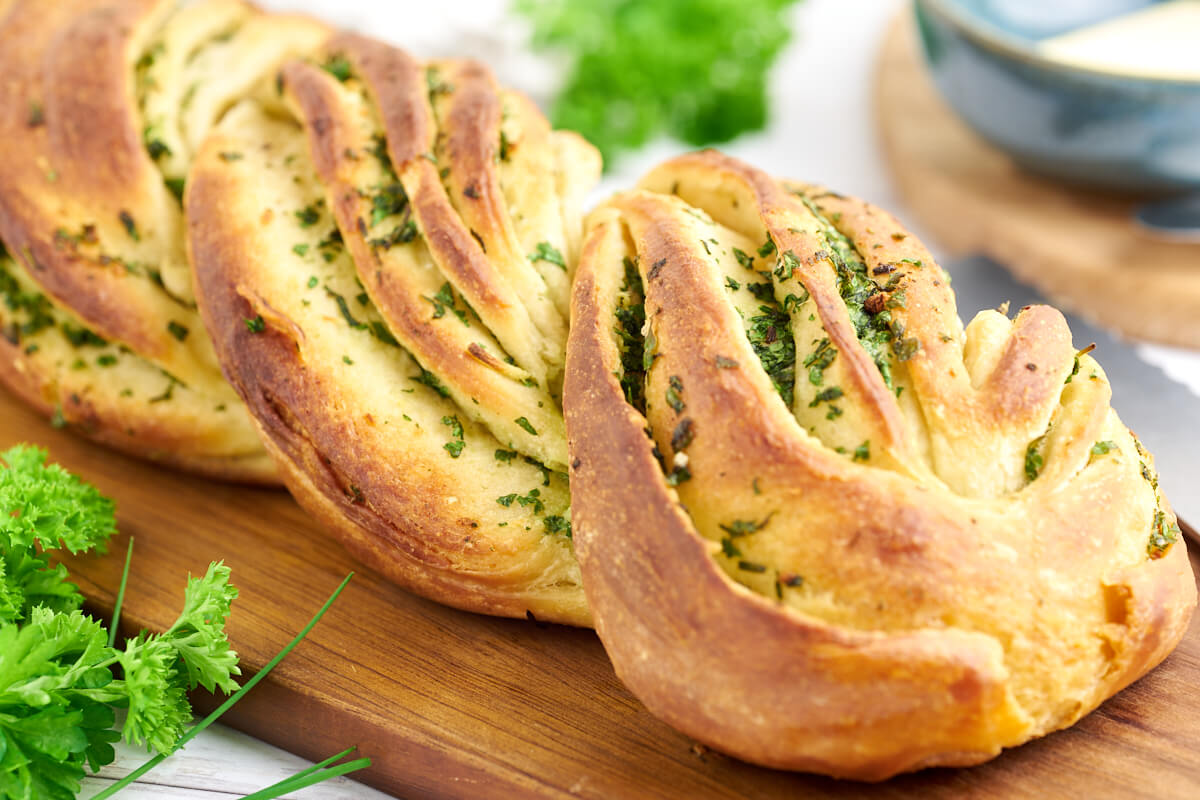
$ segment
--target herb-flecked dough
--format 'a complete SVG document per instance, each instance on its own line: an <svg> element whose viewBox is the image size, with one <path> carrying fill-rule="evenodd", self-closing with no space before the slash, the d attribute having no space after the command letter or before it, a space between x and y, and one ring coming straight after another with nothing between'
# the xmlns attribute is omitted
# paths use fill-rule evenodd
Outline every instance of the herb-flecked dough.
<svg viewBox="0 0 1200 800"><path fill-rule="evenodd" d="M279 481L244 406L224 378L197 311L185 246L182 194L194 150L229 105L271 79L279 63L317 47L329 30L314 20L292 15L268 15L239 0L209 0L182 8L167 0L64 0L52 3L20 0L0 6L0 136L0 295L0 380L54 423L128 453L211 476L255 483Z"/></svg>
<svg viewBox="0 0 1200 800"><path fill-rule="evenodd" d="M919 242L882 210L819 187L780 181L738 161L708 150L669 161L592 213L573 292L564 401L569 435L575 537L594 624L622 680L657 716L708 745L759 764L872 780L927 766L976 764L1032 738L1070 725L1165 658L1185 632L1196 601L1195 585L1176 519L1159 487L1152 459L1110 408L1110 385L1088 349L1076 350L1062 315L1047 306L980 313L963 328L948 277Z"/></svg>
<svg viewBox="0 0 1200 800"><path fill-rule="evenodd" d="M569 284L582 232L581 198L600 174L597 152L574 134L554 131L528 99L498 86L486 68L470 61L420 62L398 49L354 34L338 34L314 57L286 62L269 92L234 106L203 144L189 177L185 196L200 308L228 378L244 399L291 492L357 556L403 586L444 603L479 612L576 624L590 623L573 549L565 428L561 408Z"/></svg>

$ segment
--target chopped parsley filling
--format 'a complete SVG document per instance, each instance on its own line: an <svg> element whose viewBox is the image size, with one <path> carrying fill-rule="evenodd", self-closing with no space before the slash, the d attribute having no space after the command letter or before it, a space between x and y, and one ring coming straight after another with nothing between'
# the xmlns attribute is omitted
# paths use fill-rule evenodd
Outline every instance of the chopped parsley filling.
<svg viewBox="0 0 1200 800"><path fill-rule="evenodd" d="M843 234L822 214L810 199L801 197L818 222L830 258L834 265L839 293L846 306L857 337L861 345L876 365L888 388L894 389L890 359L893 346L897 358L902 361L912 358L920 348L919 340L905 339L903 325L893 321L890 311L897 306L903 307L904 297L874 314L867 311L867 299L880 292L880 288L870 276L865 262L847 237ZM891 293L899 289L900 274L892 279L883 291Z"/></svg>
<svg viewBox="0 0 1200 800"><path fill-rule="evenodd" d="M1151 530L1146 552L1153 560L1163 557L1171 547L1179 538L1181 531L1175 519L1168 519L1165 513L1160 509L1155 511L1151 526Z"/></svg>
<svg viewBox="0 0 1200 800"><path fill-rule="evenodd" d="M644 287L635 261L627 257L623 260L624 276L617 308L613 310L618 324L614 327L620 353L621 369L619 379L626 401L640 412L645 413L645 389L646 365L644 360L646 343L642 332L645 326Z"/></svg>
<svg viewBox="0 0 1200 800"><path fill-rule="evenodd" d="M760 305L758 314L749 319L747 334L750 343L772 383L790 409L793 404L796 362L796 351L790 315L769 305Z"/></svg>
<svg viewBox="0 0 1200 800"><path fill-rule="evenodd" d="M338 81L343 83L349 80L353 75L351 64L345 56L340 54L333 54L321 65L323 70L330 74Z"/></svg>
<svg viewBox="0 0 1200 800"><path fill-rule="evenodd" d="M391 181L380 186L371 197L372 206L371 221L371 226L374 227L393 215L401 214L408 206L408 199L403 185L398 181Z"/></svg>
<svg viewBox="0 0 1200 800"><path fill-rule="evenodd" d="M1044 466L1044 458L1040 451L1040 447L1044 437L1040 437L1029 444L1026 451L1024 468L1026 477L1029 482L1033 481L1038 477Z"/></svg>
<svg viewBox="0 0 1200 800"><path fill-rule="evenodd" d="M452 440L444 445L444 449L449 453L452 458L458 458L461 454L465 446L464 433L464 429L462 424L456 415L454 416L444 416L442 419L442 424L450 428Z"/></svg>
<svg viewBox="0 0 1200 800"><path fill-rule="evenodd" d="M434 391L440 396L446 398L450 397L450 392L437 378L433 373L421 368L420 372L417 376L413 376L409 379L426 386Z"/></svg>
<svg viewBox="0 0 1200 800"><path fill-rule="evenodd" d="M551 515L544 518L543 522L546 533L557 534L561 535L569 539L573 538L571 522L562 515Z"/></svg>
<svg viewBox="0 0 1200 800"><path fill-rule="evenodd" d="M549 242L543 241L538 243L534 252L528 255L529 262L543 261L557 266L565 271L568 268L562 253Z"/></svg>
<svg viewBox="0 0 1200 800"><path fill-rule="evenodd" d="M829 338L823 338L818 344L816 350L805 358L803 366L809 368L809 380L812 385L817 386L823 385L824 375L824 370L832 364L837 355L838 351L832 346Z"/></svg>
<svg viewBox="0 0 1200 800"><path fill-rule="evenodd" d="M448 310L455 315L465 326L470 327L470 322L466 311L457 307L454 293L450 283L446 281L433 297L422 297L433 306L432 319L442 319Z"/></svg>

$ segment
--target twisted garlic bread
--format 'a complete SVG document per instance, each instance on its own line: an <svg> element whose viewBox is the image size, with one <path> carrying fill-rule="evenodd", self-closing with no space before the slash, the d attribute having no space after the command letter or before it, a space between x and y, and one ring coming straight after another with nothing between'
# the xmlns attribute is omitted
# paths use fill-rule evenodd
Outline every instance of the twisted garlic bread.
<svg viewBox="0 0 1200 800"><path fill-rule="evenodd" d="M246 410L223 378L197 312L185 252L181 195L193 149L230 104L272 77L283 59L315 49L328 33L322 25L296 16L266 16L239 0L209 0L180 9L165 0L16 0L0 18L0 202L0 237L11 257L0 254L0 327L0 380L55 421L119 449L214 476L258 482L275 482L273 465L260 444Z"/></svg>
<svg viewBox="0 0 1200 800"><path fill-rule="evenodd" d="M1064 318L1049 306L1024 307L1015 317L984 310L963 330L947 277L921 244L884 211L819 188L785 183L719 154L705 151L668 162L592 214L575 284L565 392L576 542L595 625L623 681L658 717L711 746L762 765L873 780L926 766L975 764L1036 736L1067 726L1164 659L1183 635L1195 603L1195 584L1171 509L1159 491L1152 460L1109 407L1110 387L1099 364L1073 346Z"/></svg>
<svg viewBox="0 0 1200 800"><path fill-rule="evenodd" d="M524 96L499 89L486 69L472 62L420 63L398 49L352 34L332 38L320 63L296 60L281 69L276 96L240 104L217 126L196 157L187 192L190 243L202 311L226 373L252 413L292 493L361 559L415 592L468 610L581 624L589 621L570 537L565 430L560 407L570 270L582 231L581 198L599 176L599 156L577 135L554 131Z"/></svg>

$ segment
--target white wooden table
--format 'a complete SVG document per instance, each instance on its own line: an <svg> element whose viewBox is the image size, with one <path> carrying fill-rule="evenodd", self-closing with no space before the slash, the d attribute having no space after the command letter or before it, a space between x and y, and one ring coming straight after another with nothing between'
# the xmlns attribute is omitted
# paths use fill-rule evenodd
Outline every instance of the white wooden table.
<svg viewBox="0 0 1200 800"><path fill-rule="evenodd" d="M905 218L904 209L888 182L885 167L875 141L868 97L874 53L888 21L902 8L906 0L805 0L794 12L796 34L792 45L781 57L772 78L772 122L768 131L743 137L724 149L776 173L827 184L876 202ZM300 9L406 47L422 55L469 56L489 62L503 82L524 89L541 102L551 93L556 79L551 66L520 49L526 29L506 14L509 0L454 0L435 4L388 0L259 0L261 5L275 9ZM310 765L305 760L217 724L120 796L129 800L207 800L241 796L286 778ZM1144 344L1141 354L1200 395L1200 353ZM630 185L652 164L685 148L677 143L661 142L625 160L606 178L596 197ZM343 777L290 795L311 800L369 800L386 796ZM86 799L146 759L144 751L121 745L116 763L86 781Z"/></svg>
<svg viewBox="0 0 1200 800"><path fill-rule="evenodd" d="M310 766L310 762L252 737L218 724L204 731L185 747L117 796L121 800L214 800L240 797L283 780ZM383 800L389 796L342 777L293 793L290 797L320 800ZM118 759L94 777L87 778L81 799L86 800L143 763L149 757L144 750L121 744L118 748Z"/></svg>

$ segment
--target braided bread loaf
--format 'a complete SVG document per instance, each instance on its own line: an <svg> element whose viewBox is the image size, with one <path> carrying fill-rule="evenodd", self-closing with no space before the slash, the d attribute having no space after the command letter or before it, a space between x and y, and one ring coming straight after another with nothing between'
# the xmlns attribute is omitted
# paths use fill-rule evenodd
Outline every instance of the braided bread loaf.
<svg viewBox="0 0 1200 800"><path fill-rule="evenodd" d="M200 149L186 191L191 246L202 310L227 374L252 413L294 496L361 558L404 586L445 603L476 611L584 624L588 619L570 537L565 430L559 403L566 335L569 273L583 225L579 201L599 176L599 154L575 134L555 132L526 97L497 88L487 70L473 62L419 63L404 52L358 35L342 34L329 41L322 63L294 60L281 70L277 95L246 101L229 112Z"/></svg>
<svg viewBox="0 0 1200 800"><path fill-rule="evenodd" d="M860 201L808 186L782 183L731 159L707 151L670 161L593 213L575 286L564 399L570 442L574 518L582 572L598 631L623 681L656 715L713 747L771 766L873 780L928 765L966 765L1073 722L1162 660L1184 633L1195 602L1195 585L1170 507L1158 490L1152 460L1109 407L1110 387L1098 363L1075 349L1061 314L1046 306L982 313L963 331L946 274L891 216Z"/></svg>
<svg viewBox="0 0 1200 800"><path fill-rule="evenodd" d="M265 16L239 0L210 0L177 11L168 0L16 0L0 18L0 201L0 262L0 327L0 378L27 401L57 421L119 449L216 476L260 482L275 481L274 470L239 399L224 381L197 312L185 252L181 192L193 150L230 103L270 79L283 59L315 49L328 33L322 25L296 16Z"/></svg>

